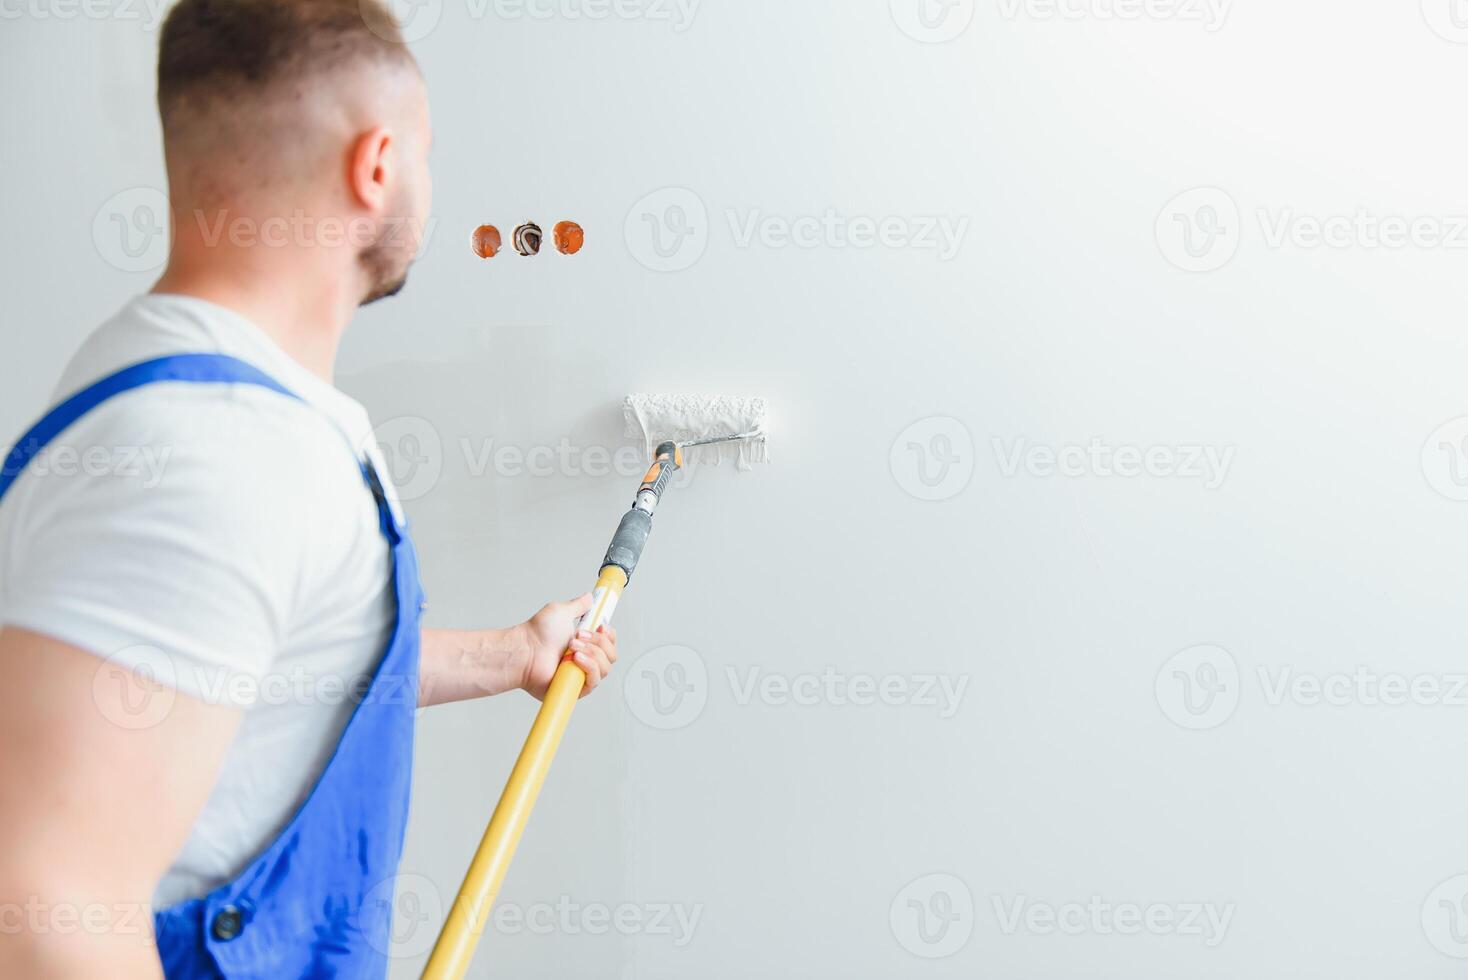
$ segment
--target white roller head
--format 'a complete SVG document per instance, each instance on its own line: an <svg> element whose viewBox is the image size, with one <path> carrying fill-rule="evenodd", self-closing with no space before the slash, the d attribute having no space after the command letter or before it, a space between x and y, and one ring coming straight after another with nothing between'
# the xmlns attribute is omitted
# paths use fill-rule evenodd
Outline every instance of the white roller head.
<svg viewBox="0 0 1468 980"><path fill-rule="evenodd" d="M632 394L625 399L624 410L628 436L643 441L650 457L659 443L670 440L679 442L758 431L758 436L738 441L685 449L685 462L720 462L725 459L734 459L740 469L748 469L754 462L768 462L767 434L768 415L766 399L754 397L706 396L681 394Z"/></svg>

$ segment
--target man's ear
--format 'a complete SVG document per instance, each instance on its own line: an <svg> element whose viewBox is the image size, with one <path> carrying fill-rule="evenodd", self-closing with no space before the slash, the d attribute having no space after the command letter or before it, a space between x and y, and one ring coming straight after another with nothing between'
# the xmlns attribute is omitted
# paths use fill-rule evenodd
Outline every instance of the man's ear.
<svg viewBox="0 0 1468 980"><path fill-rule="evenodd" d="M390 131L382 126L377 126L361 134L351 148L348 177L350 191L355 201L368 211L381 213L389 199L388 188L390 181L396 178L392 156L395 140Z"/></svg>

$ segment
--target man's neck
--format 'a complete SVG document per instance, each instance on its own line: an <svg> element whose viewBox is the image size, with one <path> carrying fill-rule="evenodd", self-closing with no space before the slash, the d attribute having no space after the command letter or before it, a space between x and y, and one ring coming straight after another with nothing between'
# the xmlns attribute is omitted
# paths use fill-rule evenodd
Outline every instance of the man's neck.
<svg viewBox="0 0 1468 980"><path fill-rule="evenodd" d="M298 256L300 263L283 253L267 256L273 268L262 267L259 250L228 249L229 255L217 248L211 249L206 261L194 260L176 248L166 270L151 292L189 296L222 306L250 320L294 360L329 383L333 382L334 366L340 340L357 305L343 285L341 275L310 268L310 256Z"/></svg>

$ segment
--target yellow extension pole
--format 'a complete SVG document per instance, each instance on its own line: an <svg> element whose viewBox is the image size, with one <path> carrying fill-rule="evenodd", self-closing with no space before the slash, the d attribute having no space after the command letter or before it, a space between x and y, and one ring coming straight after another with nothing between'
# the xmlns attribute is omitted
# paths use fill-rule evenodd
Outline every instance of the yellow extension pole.
<svg viewBox="0 0 1468 980"><path fill-rule="evenodd" d="M586 674L568 656L559 665L448 916L422 977L426 980L461 980L467 970L505 876L583 686ZM628 579L626 572L613 564L602 568L594 595L593 606L582 622L581 628L594 631L607 622Z"/></svg>

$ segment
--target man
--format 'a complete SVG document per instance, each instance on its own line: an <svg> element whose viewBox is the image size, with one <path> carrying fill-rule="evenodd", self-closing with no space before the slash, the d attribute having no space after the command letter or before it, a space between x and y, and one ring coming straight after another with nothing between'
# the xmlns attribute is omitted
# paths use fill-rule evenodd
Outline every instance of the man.
<svg viewBox="0 0 1468 980"><path fill-rule="evenodd" d="M0 477L0 799L0 977L137 977L176 976L380 976L385 968L388 902L403 835L415 707L521 689L540 698L568 646L593 689L616 660L615 636L575 630L590 597L548 605L523 625L479 632L422 631L415 557L362 408L330 384L340 338L356 307L400 290L429 212L429 119L424 82L385 9L360 0L180 0L162 30L157 85L176 234L163 278L94 333L65 371L52 412L17 445ZM167 462L157 483L74 464L99 446L109 453L148 450Z"/></svg>

